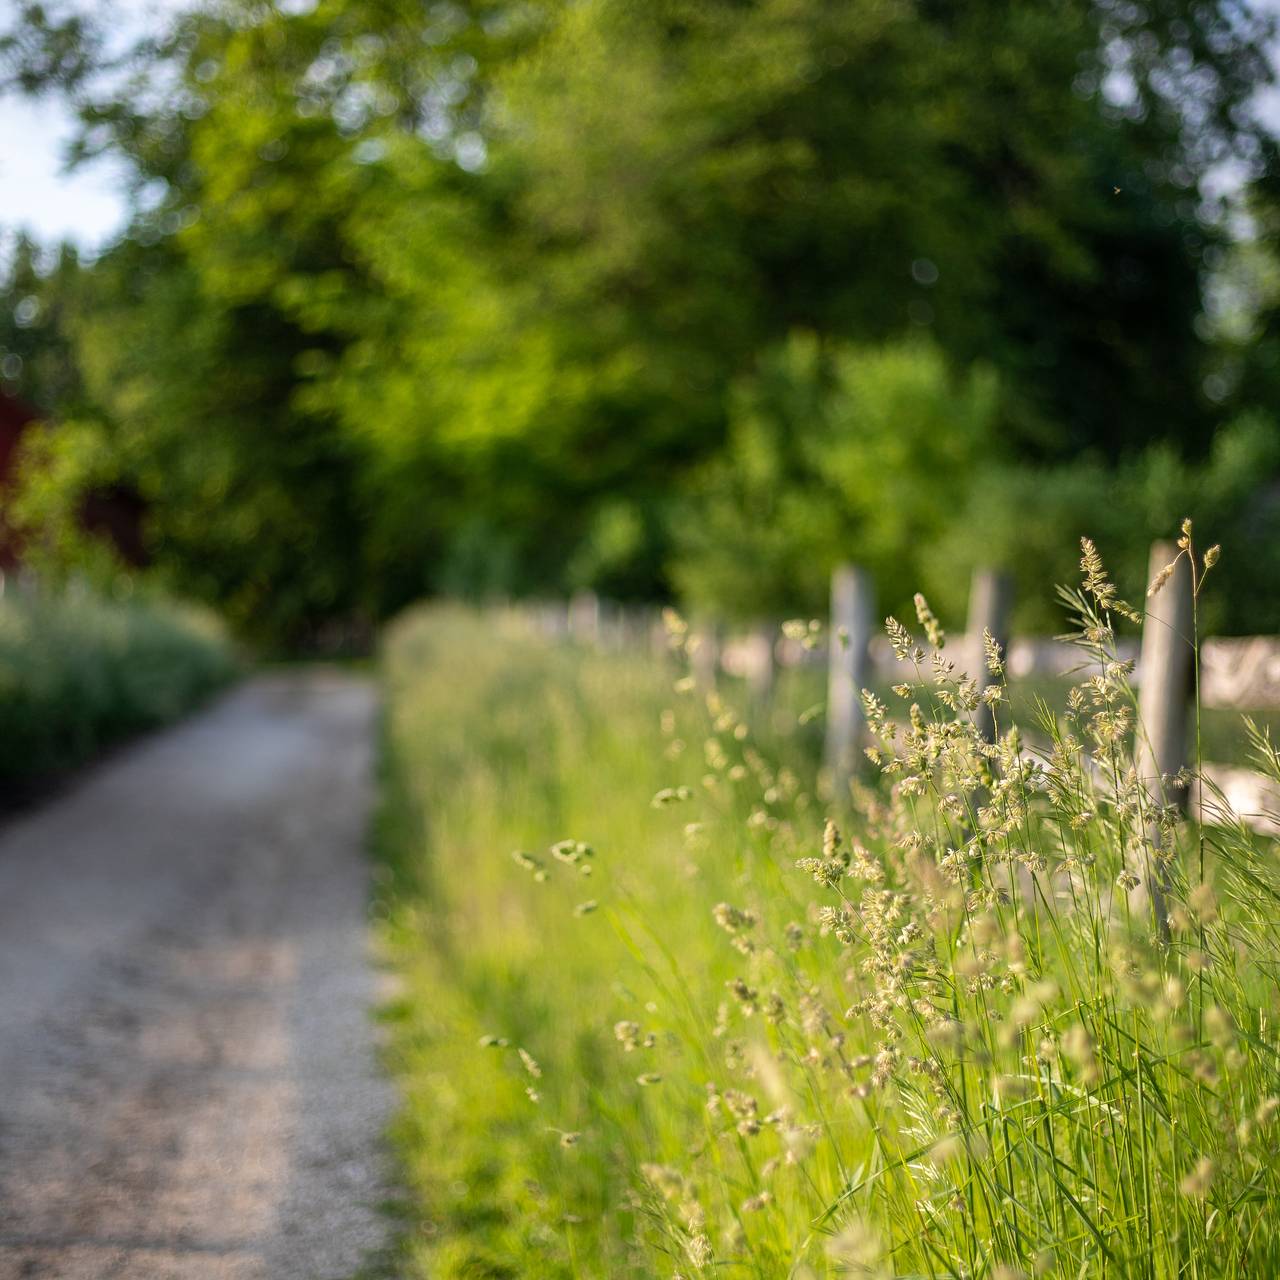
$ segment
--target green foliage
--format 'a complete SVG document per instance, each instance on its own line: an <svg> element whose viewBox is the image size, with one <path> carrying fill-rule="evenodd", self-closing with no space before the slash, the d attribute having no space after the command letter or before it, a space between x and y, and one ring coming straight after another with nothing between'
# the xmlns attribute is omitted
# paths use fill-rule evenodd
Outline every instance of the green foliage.
<svg viewBox="0 0 1280 1280"><path fill-rule="evenodd" d="M813 336L797 335L763 360L758 373L740 383L732 400L727 447L707 468L674 529L679 550L672 576L685 598L740 620L801 611L823 611L831 566L848 558L873 571L879 581L902 594L901 584L922 581L934 543L953 518L955 507L986 473L997 450L998 397L994 375L983 368L957 379L936 347L923 338L884 348L822 347ZM885 601L886 607L899 608L910 595Z"/></svg>
<svg viewBox="0 0 1280 1280"><path fill-rule="evenodd" d="M1185 442L1194 438L1197 357L1186 319L1195 309L1197 263L1211 233L1190 221L1170 171L1190 139L1140 74L1131 128L1100 98L1100 26L1154 72L1167 57L1183 62L1169 27L1130 11L1071 4L1043 10L992 2L937 8L764 0L750 5L664 0L641 7L619 2L572 7L497 86L509 130L495 133L495 170L515 165L525 185L520 210L532 219L551 258L543 285L561 305L593 316L610 353L629 340L647 354L638 376L691 401L795 326L867 343L927 327L955 358L995 360L1017 388L1023 438L1061 454L1093 443L1111 450L1143 441L1155 403L1163 406L1162 432ZM1142 353L1149 342L1188 378L1175 405L1165 359L1158 379ZM1098 430L1097 402L1125 405L1123 425Z"/></svg>
<svg viewBox="0 0 1280 1280"><path fill-rule="evenodd" d="M1020 586L1019 623L1028 630L1052 631L1055 616L1032 588L1047 573L1066 579L1072 568L1072 547L1084 531L1097 531L1100 541L1120 549L1115 561L1119 580L1132 599L1145 591L1148 548L1166 530L1168 511L1186 512L1202 527L1214 529L1224 548L1218 589L1206 604L1206 634L1270 633L1280 630L1280 617L1275 584L1280 583L1280 505L1273 483L1263 483L1280 468L1280 433L1271 417L1252 412L1224 425L1212 435L1204 462L1192 465L1168 445L1158 445L1116 466L1090 455L1074 463L1042 468L997 465L987 470L934 549L933 568L921 578L957 621L962 615L969 566L983 561L1012 569Z"/></svg>
<svg viewBox="0 0 1280 1280"><path fill-rule="evenodd" d="M74 412L84 397L78 369L78 356L71 331L72 319L84 309L85 281L78 257L73 249L64 246L51 264L42 264L39 249L26 235L19 235L8 251L6 268L0 278L0 391L19 394L33 405L50 408L56 404L63 413Z"/></svg>
<svg viewBox="0 0 1280 1280"><path fill-rule="evenodd" d="M0 601L0 778L9 784L47 777L81 763L116 740L174 719L191 708L231 677L236 665L222 633L208 617L152 600L114 601L76 587L58 595L16 588L11 582Z"/></svg>
<svg viewBox="0 0 1280 1280"><path fill-rule="evenodd" d="M81 498L91 488L121 483L135 490L146 504L147 545L156 573L183 594L217 605L242 633L269 644L299 644L328 617L351 614L363 606L361 545L351 535L357 519L351 484L359 449L322 413L300 410L290 400L287 351L301 345L295 331L270 307L228 305L206 294L194 272L177 260L158 266L154 254L127 245L95 269L93 306L74 321L80 369L93 410L52 426L27 449L26 466L32 475L18 510L35 542L73 548Z"/></svg>
<svg viewBox="0 0 1280 1280"><path fill-rule="evenodd" d="M1116 463L1092 452L1072 461L1037 465L1017 458L1003 435L1004 405L993 371L977 365L958 378L935 347L924 340L877 348L822 345L811 336L795 335L735 386L725 449L697 475L673 523L672 579L686 601L737 621L825 611L831 565L849 559L875 572L884 610L911 613L907 584L918 583L955 627L963 622L974 565L1011 570L1018 586L1018 627L1030 632L1052 632L1058 623L1050 603L1034 588L1047 572L1064 579L1073 571L1072 548L1087 529L1118 549L1117 571L1132 596L1144 590L1148 548L1167 525L1167 511L1182 511L1219 532L1225 549L1220 590L1209 604L1205 624L1213 635L1280 631L1276 592L1280 579L1280 501L1267 479L1280 472L1280 433L1271 417L1257 411L1241 415L1213 432L1202 460L1193 463L1166 441Z"/></svg>
<svg viewBox="0 0 1280 1280"><path fill-rule="evenodd" d="M702 701L657 658L557 647L506 615L418 611L393 628L386 656L388 801L382 824L381 938L404 986L387 1011L391 1061L407 1100L395 1134L413 1199L405 1271L444 1280L475 1276L835 1276L1254 1277L1280 1266L1276 959L1280 955L1275 840L1253 836L1206 795L1203 827L1147 792L1132 770L1133 693L1116 658L1111 586L1092 564L1074 624L1089 673L1057 716L1046 709L1015 731L1002 678L991 686L998 740L990 745L972 723L978 689L946 666L902 667L901 701L869 703L881 776L825 812L784 691L763 735L735 711L732 686ZM1259 737L1254 753L1275 776L1276 752Z"/></svg>
<svg viewBox="0 0 1280 1280"><path fill-rule="evenodd" d="M800 609L815 610L825 598L831 563L850 554L844 542L850 530L816 466L815 456L833 435L830 407L834 377L828 353L809 335L794 335L784 346L764 355L755 374L738 382L732 395L725 448L691 481L688 497L673 524L675 557L670 574L680 595L697 608L719 612L735 620L776 616Z"/></svg>
<svg viewBox="0 0 1280 1280"><path fill-rule="evenodd" d="M667 592L673 549L698 600L745 608L745 583L711 583L693 567L712 532L686 528L695 511L733 527L738 465L752 451L790 481L810 477L837 509L812 521L793 495L776 499L783 530L739 537L760 555L769 599L814 598L822 571L804 553L844 532L884 570L889 600L913 585L924 542L942 536L939 473L971 471L974 421L927 430L949 396L982 398L990 367L1000 376L999 459L1012 467L1125 463L1159 441L1193 466L1221 416L1267 401L1265 376L1224 376L1221 343L1197 317L1226 232L1195 188L1230 158L1265 201L1275 143L1256 121L1257 90L1270 82L1268 17L1227 0L1118 3L827 4L825 0L601 0L596 4L323 0L306 10L236 0L192 7L166 32L119 53L94 21L30 2L0 39L0 87L66 94L85 126L78 150L125 161L140 195L128 238L86 268L67 259L47 281L34 281L24 249L3 302L35 296L46 319L19 332L0 318L0 346L27 362L14 388L94 441L95 468L146 495L151 552L166 580L226 609L239 628L274 643L306 643L331 617L381 616L426 591L529 593L589 585L639 597ZM730 389L771 363L795 331L815 333L835 395L779 445ZM950 390L907 348L924 338L953 371ZM844 441L838 457L814 458L827 427ZM50 511L75 509L78 493L49 494ZM900 408L908 417L900 443L887 426ZM86 470L54 466L67 486Z"/></svg>

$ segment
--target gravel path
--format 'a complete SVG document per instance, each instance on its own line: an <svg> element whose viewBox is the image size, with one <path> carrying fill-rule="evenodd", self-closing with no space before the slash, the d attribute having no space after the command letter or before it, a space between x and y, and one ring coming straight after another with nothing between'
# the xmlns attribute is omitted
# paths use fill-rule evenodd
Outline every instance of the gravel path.
<svg viewBox="0 0 1280 1280"><path fill-rule="evenodd" d="M60 1280L323 1280L350 1276L387 1235L376 1205L383 1194L380 1134L389 1111L389 1089L376 1072L368 1011L374 988L366 954L366 868L361 855L368 813L374 696L370 683L339 672L311 670L254 678L197 718L127 749L39 811L22 816L0 830L0 1278L56 1277Z"/></svg>

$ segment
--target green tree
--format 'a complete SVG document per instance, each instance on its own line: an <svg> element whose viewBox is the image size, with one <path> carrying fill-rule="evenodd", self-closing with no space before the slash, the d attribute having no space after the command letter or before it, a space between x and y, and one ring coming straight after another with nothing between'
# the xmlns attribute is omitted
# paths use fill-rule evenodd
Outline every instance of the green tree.
<svg viewBox="0 0 1280 1280"><path fill-rule="evenodd" d="M294 407L287 354L305 346L279 313L256 304L226 305L211 297L182 260L158 263L159 251L127 243L94 269L92 303L75 323L76 348L90 411L60 421L34 441L28 464L36 473L23 504L26 521L42 539L70 547L80 497L90 489L123 484L137 491L147 505L147 544L156 570L178 589L219 605L244 633L272 644L306 644L324 620L360 610L362 544L350 533L357 525L351 479L359 464L357 447L332 419Z"/></svg>
<svg viewBox="0 0 1280 1280"><path fill-rule="evenodd" d="M931 550L924 582L960 622L969 572L974 563L993 564L1012 571L1018 584L1018 624L1041 634L1057 629L1061 615L1040 588L1046 579L1071 582L1079 539L1084 534L1117 551L1108 557L1125 595L1140 600L1147 588L1148 552L1153 540L1169 537L1170 517L1192 516L1201 539L1222 545L1219 589L1206 601L1200 621L1203 635L1280 632L1280 493L1274 479L1280 472L1280 433L1272 416L1254 410L1229 421L1211 432L1207 457L1193 464L1165 441L1114 465L1097 453L1054 466L1013 465L1007 460L984 470Z"/></svg>
<svg viewBox="0 0 1280 1280"><path fill-rule="evenodd" d="M949 586L933 566L931 553L996 456L999 397L993 372L980 367L958 377L937 348L923 339L880 347L821 346L812 335L795 335L736 388L726 450L708 465L677 527L678 550L672 576L693 603L742 619L825 609L831 565L852 559L875 573L887 608L901 609L918 586Z"/></svg>
<svg viewBox="0 0 1280 1280"><path fill-rule="evenodd" d="M927 336L949 369L986 363L1000 375L999 439L1012 465L1135 457L1155 439L1194 460L1221 411L1201 393L1208 346L1196 329L1201 287L1224 232L1199 200L1204 176L1230 158L1265 192L1275 148L1252 114L1257 89L1270 81L1268 20L1229 1L874 4L797 0L596 0L592 4L321 0L308 12L235 0L193 9L164 34L123 51L73 11L25 3L0 48L11 86L66 94L81 112L83 155L111 151L131 165L139 200L129 238L88 270L66 333L91 404L78 405L76 457L99 454L95 467L50 465L49 477L113 469L147 493L156 559L170 576L259 631L297 639L334 614L383 613L430 588L540 590L588 581L641 595L664 590L672 530L666 515L713 520L717 502L676 500L728 443L730 474L753 449L785 475L811 474L871 556L905 578L904 542L937 538L933 475L970 442L920 437L893 504L870 502L861 479L882 425L863 394L845 444L817 462L809 439L840 407L839 395L779 443L725 395L798 329L815 333L822 350L864 352ZM778 566L798 560L777 529L760 535ZM780 514L803 548L815 538L798 515ZM823 374L852 396L857 375Z"/></svg>
<svg viewBox="0 0 1280 1280"><path fill-rule="evenodd" d="M1008 384L1010 417L1023 447L1045 456L1068 456L1089 445L1115 456L1159 434L1195 447L1205 418L1198 378L1204 351L1193 330L1203 256L1218 233L1201 219L1194 186L1211 161L1236 151L1261 173L1272 145L1247 115L1248 87L1270 78L1261 53L1266 25L1239 20L1238 6L1025 5L983 0L957 5L834 5L811 0L603 2L566 8L556 26L499 82L508 130L494 140L495 169L516 168L524 181L520 210L542 237L543 277L558 309L582 309L609 350L634 341L651 385L677 387L687 405L703 389L714 405L722 382L794 327L871 343L926 327L951 357L995 362Z"/></svg>
<svg viewBox="0 0 1280 1280"><path fill-rule="evenodd" d="M72 410L83 401L84 393L70 324L83 305L83 274L77 253L71 246L63 246L52 255L52 263L43 262L39 246L28 236L20 234L13 239L0 274L0 389L40 410Z"/></svg>

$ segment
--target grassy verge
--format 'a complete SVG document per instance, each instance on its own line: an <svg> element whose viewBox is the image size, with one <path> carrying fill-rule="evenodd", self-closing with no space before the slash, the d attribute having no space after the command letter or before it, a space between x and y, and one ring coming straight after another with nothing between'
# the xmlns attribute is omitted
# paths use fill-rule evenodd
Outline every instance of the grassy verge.
<svg viewBox="0 0 1280 1280"><path fill-rule="evenodd" d="M1027 758L998 701L999 741L988 747L969 721L978 692L955 673L916 664L904 631L902 710L870 709L882 735L877 782L832 813L817 799L804 730L779 707L765 739L719 698L704 700L653 658L583 653L505 631L501 620L439 609L405 618L388 640L387 800L382 821L381 937L404 990L388 1011L391 1062L407 1096L396 1134L413 1206L404 1268L423 1277L783 1277L1254 1276L1280 1273L1280 1036L1280 865L1273 846L1233 827L1191 828L1139 787L1131 767L1133 696L1116 664L1036 726L1045 758ZM1106 655L1117 615L1111 590L1095 564L1078 603L1086 644Z"/></svg>
<svg viewBox="0 0 1280 1280"><path fill-rule="evenodd" d="M496 632L486 619L451 611L407 618L388 642L390 799L382 824L388 864L386 940L407 983L406 998L392 1009L395 1068L408 1093L398 1137L420 1215L411 1250L421 1275L516 1276L536 1263L547 1276L574 1274L575 1259L591 1259L608 1274L635 1275L631 1241L644 1231L644 1211L630 1200L633 1170L653 1138L678 1146L682 1125L668 1126L636 1077L662 1069L659 1049L621 1050L612 1025L628 1017L651 1031L660 1024L649 1006L661 1000L668 1018L681 1016L680 975L651 971L645 950L666 944L648 934L655 916L669 937L684 936L683 959L728 972L714 939L705 936L702 891L693 892L679 817L649 809L650 798L671 780L658 729L670 678L649 661L587 655ZM546 849L565 838L589 840L599 855L562 862ZM537 867L518 865L512 851L533 853Z"/></svg>
<svg viewBox="0 0 1280 1280"><path fill-rule="evenodd" d="M111 742L179 716L231 676L236 666L225 639L208 618L156 602L113 602L83 591L59 595L9 590L0 602L0 780L20 783L42 779L83 763Z"/></svg>

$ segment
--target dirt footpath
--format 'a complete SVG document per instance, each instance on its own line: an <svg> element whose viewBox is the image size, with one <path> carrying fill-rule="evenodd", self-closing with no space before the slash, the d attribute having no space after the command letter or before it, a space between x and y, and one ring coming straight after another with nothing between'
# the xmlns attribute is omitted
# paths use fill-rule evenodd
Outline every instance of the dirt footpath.
<svg viewBox="0 0 1280 1280"><path fill-rule="evenodd" d="M362 853L368 816L374 693L368 681L336 672L308 671L257 677L193 720L135 746L87 775L66 794L0 828L0 1276L92 1280L332 1280L351 1276L387 1236L376 1206L383 1194L381 1138L390 1092L375 1069L368 1011L374 985L365 950L367 868Z"/></svg>

